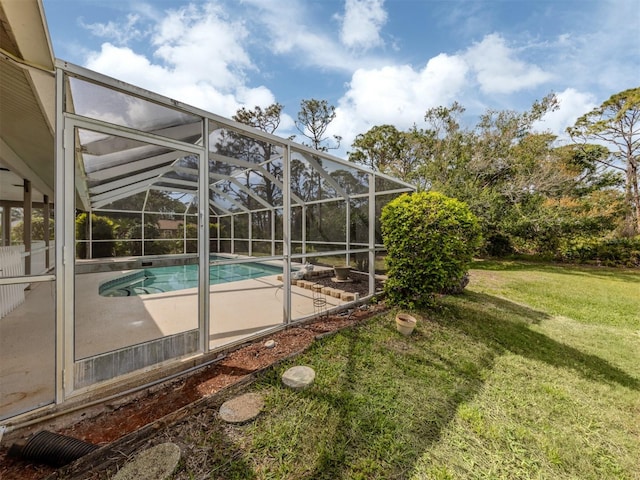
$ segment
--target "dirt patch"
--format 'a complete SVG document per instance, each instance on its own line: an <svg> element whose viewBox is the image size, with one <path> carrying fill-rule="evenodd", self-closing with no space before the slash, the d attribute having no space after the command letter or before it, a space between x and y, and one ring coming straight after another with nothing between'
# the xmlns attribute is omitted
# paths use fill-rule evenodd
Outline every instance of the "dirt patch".
<svg viewBox="0 0 640 480"><path fill-rule="evenodd" d="M104 410L99 416L84 420L57 431L58 433L80 439L98 445L106 445L184 406L211 395L241 380L252 373L269 366L298 352L305 350L317 337L334 332L381 312L385 307L376 305L352 309L339 315L335 315L301 326L281 331L232 352L219 362L203 368L188 376L149 391L142 397L127 404L109 407L105 405ZM33 480L41 479L54 472L53 468L34 464L7 456L8 448L3 446L0 450L0 479ZM359 294L366 295L368 285L363 281L345 285L360 286ZM269 349L264 345L267 340L275 340L275 347Z"/></svg>
<svg viewBox="0 0 640 480"><path fill-rule="evenodd" d="M358 293L362 296L366 296L368 293L368 276L355 272L351 272L350 275L351 282L334 282L331 277L321 277L312 279L313 282L324 286L328 286L350 293ZM376 279L375 291L380 291L382 288L382 282Z"/></svg>

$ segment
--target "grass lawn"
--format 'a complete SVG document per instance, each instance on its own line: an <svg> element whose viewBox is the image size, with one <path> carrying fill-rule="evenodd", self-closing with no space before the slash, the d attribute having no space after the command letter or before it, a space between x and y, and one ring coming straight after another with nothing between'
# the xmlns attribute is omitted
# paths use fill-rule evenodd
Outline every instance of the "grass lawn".
<svg viewBox="0 0 640 480"><path fill-rule="evenodd" d="M394 311L317 342L302 356L283 365L250 388L265 395L266 409L255 422L241 426L224 425L211 413L175 428L171 434L191 451L185 454L175 478L282 479L640 479L640 272L546 266L538 264L483 262L476 264L465 295L443 298L435 310L414 313L421 319L414 334L407 339L395 332ZM279 377L285 369L298 364L313 366L317 375L314 385L301 393L282 387Z"/></svg>

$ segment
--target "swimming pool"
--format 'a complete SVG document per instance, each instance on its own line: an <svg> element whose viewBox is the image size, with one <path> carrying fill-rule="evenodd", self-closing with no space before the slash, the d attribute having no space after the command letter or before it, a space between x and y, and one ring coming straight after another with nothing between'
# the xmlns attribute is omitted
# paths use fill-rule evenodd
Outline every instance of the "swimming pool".
<svg viewBox="0 0 640 480"><path fill-rule="evenodd" d="M183 265L179 266L158 267L135 271L104 283L100 286L99 295L111 297L133 296L166 292L198 287L198 265ZM256 262L238 264L210 266L209 273L210 285L219 284L257 278L282 273L282 267ZM212 260L221 260L222 258L212 258Z"/></svg>

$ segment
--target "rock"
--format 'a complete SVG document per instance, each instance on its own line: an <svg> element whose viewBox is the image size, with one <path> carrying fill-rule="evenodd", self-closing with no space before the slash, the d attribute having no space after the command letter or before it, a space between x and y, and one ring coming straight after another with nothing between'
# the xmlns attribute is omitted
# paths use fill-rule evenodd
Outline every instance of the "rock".
<svg viewBox="0 0 640 480"><path fill-rule="evenodd" d="M282 376L282 380L285 385L296 390L300 390L305 388L312 384L315 378L315 371L311 367L303 366L296 366L287 370Z"/></svg>
<svg viewBox="0 0 640 480"><path fill-rule="evenodd" d="M264 407L264 400L261 394L255 393L247 393L234 398L223 403L219 410L219 414L222 420L228 423L242 424L251 421L257 417Z"/></svg>
<svg viewBox="0 0 640 480"><path fill-rule="evenodd" d="M273 340L269 340L265 342L264 346L267 348L271 349L275 347L276 346L276 342Z"/></svg>

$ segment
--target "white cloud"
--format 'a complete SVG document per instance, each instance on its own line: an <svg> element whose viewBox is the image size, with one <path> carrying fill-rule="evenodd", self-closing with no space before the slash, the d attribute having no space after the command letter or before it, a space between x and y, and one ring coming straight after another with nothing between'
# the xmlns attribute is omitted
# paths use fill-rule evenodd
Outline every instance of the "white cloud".
<svg viewBox="0 0 640 480"><path fill-rule="evenodd" d="M163 84L167 76L170 72L163 66L152 64L146 57L135 52L127 47L119 47L109 43L104 43L99 51L90 53L85 63L86 67L92 70L112 76L116 78L142 87L154 91L159 91Z"/></svg>
<svg viewBox="0 0 640 480"><path fill-rule="evenodd" d="M482 41L468 48L463 55L472 70L476 73L476 77L482 91L488 94L509 94L534 87L550 81L554 76L535 65L529 64L516 58L514 50L509 48L503 38L496 33L485 36Z"/></svg>
<svg viewBox="0 0 640 480"><path fill-rule="evenodd" d="M559 108L552 112L547 113L542 119L534 124L534 129L538 131L549 131L557 135L561 140L568 138L565 131L567 127L574 125L577 118L590 111L598 105L593 94L580 92L572 88L568 88L557 95L559 103Z"/></svg>
<svg viewBox="0 0 640 480"><path fill-rule="evenodd" d="M146 34L140 26L140 15L136 14L128 14L125 22L118 22L110 21L106 23L99 23L86 24L81 17L79 20L79 24L93 35L97 37L107 39L112 41L119 45L124 45L133 40L138 40L144 37Z"/></svg>
<svg viewBox="0 0 640 480"><path fill-rule="evenodd" d="M384 43L380 35L380 30L387 20L387 13L384 8L384 0L346 0L344 16L342 18L342 26L340 34L341 41L346 47L367 50L374 47L383 45Z"/></svg>
<svg viewBox="0 0 640 480"><path fill-rule="evenodd" d="M443 53L413 65L382 56L371 49L383 45L382 30L394 9L382 0L346 0L340 18L325 3L273 0L242 0L241 7L213 0L167 11L142 3L120 22L85 25L93 34L111 41L89 55L86 65L90 68L221 115L231 116L241 107L266 106L277 101L293 101L297 96L314 97L330 94L329 101L337 106L337 116L327 133L341 135L347 150L356 134L365 132L374 125L389 123L403 129L422 122L426 109L457 100L465 106L470 117L489 108L528 108L533 96L541 97L553 88L559 90L560 109L546 116L539 127L560 134L581 115L596 105L596 96L586 92L604 93L596 87L611 84L619 90L620 78L637 78L637 44L622 49L623 32L559 29L556 38L516 43L507 33L491 33L472 45L466 44L456 52L426 43L407 53L414 59L429 47ZM328 84L320 86L312 80L292 93L283 88L278 100L267 86L250 83L249 76L259 72L257 65L271 73L276 67L291 72L283 82L296 82L296 67L302 66L307 74L320 73ZM280 131L293 130L293 118L283 113ZM615 50L629 60L621 63L611 52L611 46L621 47ZM597 100L598 104L617 90L613 90ZM485 24L477 33L491 31ZM339 85L349 79L341 91ZM520 38L533 38L525 33Z"/></svg>
<svg viewBox="0 0 640 480"><path fill-rule="evenodd" d="M550 81L553 76L536 65L527 63L519 58L519 51L509 47L501 36L492 33L478 43L455 55L440 54L430 59L423 68L417 69L409 65L389 65L378 68L360 68L353 73L348 89L338 103L337 117L330 126L331 133L343 135L345 145L349 145L358 133L363 133L374 125L392 124L401 129L405 129L422 122L426 110L435 106L448 105L454 101L471 102L474 110L485 110L481 105L491 104L491 96L517 93L524 89L530 89ZM589 103L586 95L567 91L558 96L566 105L560 112L547 118L547 126L555 132L562 131L580 108ZM480 84L480 95L476 90Z"/></svg>
<svg viewBox="0 0 640 480"><path fill-rule="evenodd" d="M192 5L176 10L167 11L163 16L148 19L151 23L150 29L151 57L137 52L127 46L104 43L99 51L90 52L84 65L89 68L189 104L227 116L232 116L243 104L252 109L255 105L266 106L275 102L275 97L266 86L248 87L245 72L255 68L245 47L248 34L242 22L229 21L222 9L212 2L201 6ZM117 31L117 25L110 22L112 28Z"/></svg>
<svg viewBox="0 0 640 480"><path fill-rule="evenodd" d="M194 76L200 81L205 81L209 84L222 89L233 88L243 84L243 70L254 68L243 43L247 36L247 31L241 23L229 21L224 15L220 8L213 4L206 4L201 8L191 5L180 10L170 11L160 24L152 40L153 44L156 48L154 55L176 70Z"/></svg>
<svg viewBox="0 0 640 480"><path fill-rule="evenodd" d="M383 124L392 124L401 129L405 129L422 122L427 109L436 106L450 104L464 88L468 67L460 57L441 54L431 59L422 69L417 70L408 65L392 66L369 70L361 69L353 73L348 92L340 99L336 118L330 126L330 134L339 134L343 136L345 145L350 144L358 133L363 133L373 126Z"/></svg>
<svg viewBox="0 0 640 480"><path fill-rule="evenodd" d="M359 67L370 66L379 61L361 54L354 55L347 51L342 44L335 39L335 35L317 26L307 9L309 6L296 0L287 0L285 9L281 0L242 0L252 11L252 19L260 25L266 28L268 47L271 53L291 55L294 60L303 65L327 70L351 73Z"/></svg>

